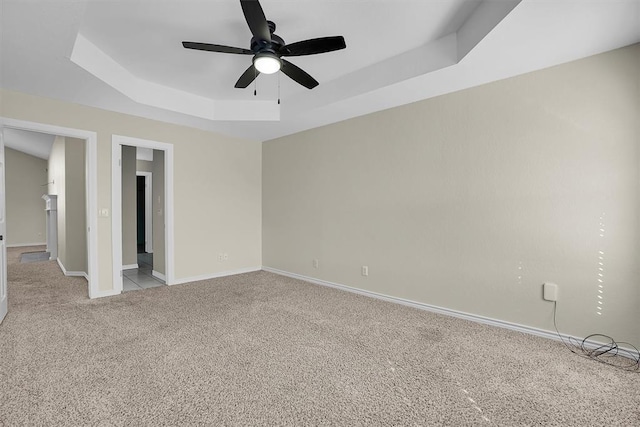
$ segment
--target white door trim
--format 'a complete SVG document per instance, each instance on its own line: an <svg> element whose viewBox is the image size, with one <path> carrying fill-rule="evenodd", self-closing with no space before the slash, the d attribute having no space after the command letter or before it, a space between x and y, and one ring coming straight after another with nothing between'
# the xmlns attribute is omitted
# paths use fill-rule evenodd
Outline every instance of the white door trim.
<svg viewBox="0 0 640 427"><path fill-rule="evenodd" d="M112 135L112 239L113 275L114 293L121 293L123 289L122 272L122 190L121 186L122 179L120 166L122 145L155 149L164 151L165 181L165 199L164 203L165 233L165 266L166 284L171 286L174 282L174 237L173 214L173 144L119 135Z"/></svg>
<svg viewBox="0 0 640 427"><path fill-rule="evenodd" d="M152 234L153 229L152 214L152 172L142 171L137 171L136 176L145 176L145 252L149 253L153 253L153 241Z"/></svg>
<svg viewBox="0 0 640 427"><path fill-rule="evenodd" d="M41 132L60 136L76 138L85 140L86 154L85 161L86 193L86 214L88 230L87 247L87 274L89 298L96 298L110 293L110 291L99 291L98 256L98 208L97 195L98 191L97 166L97 133L90 131L39 123L0 117L0 131L4 128Z"/></svg>
<svg viewBox="0 0 640 427"><path fill-rule="evenodd" d="M2 239L0 242L0 324L8 313L8 295L7 270L7 260L6 255L7 251L6 240L6 220L5 215L6 211L5 172L5 156L3 134L3 129L0 127L0 236Z"/></svg>

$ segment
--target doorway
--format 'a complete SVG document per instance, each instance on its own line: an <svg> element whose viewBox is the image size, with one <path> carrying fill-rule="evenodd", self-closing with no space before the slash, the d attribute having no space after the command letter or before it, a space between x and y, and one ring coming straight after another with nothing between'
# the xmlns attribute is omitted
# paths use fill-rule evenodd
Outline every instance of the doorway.
<svg viewBox="0 0 640 427"><path fill-rule="evenodd" d="M84 233L86 237L86 275L88 290L89 299L108 295L110 291L98 291L97 228L98 219L97 198L97 136L95 132L19 120L4 118L0 118L0 133L4 134L7 129L22 131L38 132L68 138L74 138L84 142L84 192L85 196L84 205L84 218L86 222ZM2 194L3 200L6 195ZM2 149L4 155L4 146Z"/></svg>
<svg viewBox="0 0 640 427"><path fill-rule="evenodd" d="M153 182L153 173L149 171L142 171L138 170L136 173L136 190L137 234L137 241L138 253L146 252L147 253L153 253L153 229L152 206ZM136 165L140 165L139 159Z"/></svg>
<svg viewBox="0 0 640 427"><path fill-rule="evenodd" d="M123 292L146 289L165 285L164 274L165 260L157 257L154 263L153 234L157 235L157 241L161 244L165 241L164 234L164 227L157 227L163 224L162 218L157 214L154 222L152 205L154 182L155 179L157 188L164 189L164 169L163 165L164 151L121 145L122 200L123 246ZM158 212L165 195L157 191L157 198ZM157 252L164 254L166 248L162 247Z"/></svg>
<svg viewBox="0 0 640 427"><path fill-rule="evenodd" d="M173 273L173 145L165 143L115 135L112 138L112 226L114 291L119 293L124 291L144 289L172 283ZM152 152L151 160L138 158L137 151L141 149L148 153Z"/></svg>
<svg viewBox="0 0 640 427"><path fill-rule="evenodd" d="M145 205L146 190L145 179L143 176L136 175L136 205L137 237L137 253L141 253L146 252L146 228Z"/></svg>

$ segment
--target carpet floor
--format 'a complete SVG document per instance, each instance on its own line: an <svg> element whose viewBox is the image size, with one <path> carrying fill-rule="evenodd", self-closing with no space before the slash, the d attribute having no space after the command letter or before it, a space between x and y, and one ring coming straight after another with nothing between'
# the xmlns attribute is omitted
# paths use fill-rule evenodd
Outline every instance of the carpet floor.
<svg viewBox="0 0 640 427"><path fill-rule="evenodd" d="M558 342L448 317L311 284L265 272L258 272L170 287L155 288L89 301L84 278L64 277L55 261L19 264L19 251L9 250L9 313L0 327L0 425L197 425L484 426L640 426L640 374L622 371L572 354Z"/></svg>

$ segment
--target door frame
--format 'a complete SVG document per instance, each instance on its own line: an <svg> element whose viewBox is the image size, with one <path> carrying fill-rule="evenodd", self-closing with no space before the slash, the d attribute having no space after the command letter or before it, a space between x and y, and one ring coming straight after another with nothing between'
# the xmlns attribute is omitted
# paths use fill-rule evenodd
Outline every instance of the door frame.
<svg viewBox="0 0 640 427"><path fill-rule="evenodd" d="M8 290L7 259L6 254L7 250L6 243L6 210L5 171L6 167L3 134L2 128L0 128L0 234L0 294L0 325L8 313Z"/></svg>
<svg viewBox="0 0 640 427"><path fill-rule="evenodd" d="M145 249L145 253L153 253L153 240L152 233L153 229L152 212L152 172L142 171L136 171L136 176L141 176L145 177Z"/></svg>
<svg viewBox="0 0 640 427"><path fill-rule="evenodd" d="M85 209L87 228L87 268L88 294L91 299L109 295L111 291L99 291L98 280L99 276L98 271L99 266L98 253L98 200L97 195L98 191L97 166L97 132L83 130L21 120L0 117L0 132L7 128L45 133L59 136L75 138L85 140Z"/></svg>
<svg viewBox="0 0 640 427"><path fill-rule="evenodd" d="M173 186L173 145L168 143L113 134L112 139L112 235L112 257L113 293L121 293L123 289L122 264L122 175L120 166L122 150L121 145L148 148L164 151L165 196L164 200L165 258L165 284L170 285L175 283L174 272L174 233L173 200L174 193Z"/></svg>

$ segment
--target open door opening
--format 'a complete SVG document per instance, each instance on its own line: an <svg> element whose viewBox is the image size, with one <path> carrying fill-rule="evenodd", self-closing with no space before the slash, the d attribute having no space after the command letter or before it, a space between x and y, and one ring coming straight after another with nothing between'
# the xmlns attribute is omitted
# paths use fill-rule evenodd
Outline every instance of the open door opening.
<svg viewBox="0 0 640 427"><path fill-rule="evenodd" d="M5 118L0 118L0 171L1 178L0 205L1 265L0 278L0 310L4 311L7 301L6 246L40 246L46 253L45 228L45 219L46 201L41 197L63 191L68 201L73 207L65 205L68 223L75 226L65 228L63 244L68 243L61 254L59 240L53 253L64 274L68 276L81 276L87 279L88 297L93 298L103 296L98 286L97 231L97 134L94 132ZM22 163L17 161L20 156L36 161L43 162L42 170L43 176L38 175L37 182L21 182L22 187L11 188L11 194L16 193L19 197L11 203L11 214L18 220L11 222L11 216L6 214L7 194L5 190L7 153L4 147L10 143L11 165L15 172L22 167ZM62 189L67 174L60 175L62 179L55 180L55 184L61 188L53 188L54 180L46 176L51 172L50 153L44 155L38 150L29 153L23 140L14 141L18 134L33 134L53 138L52 144L58 143L60 157L74 174L67 179L67 185ZM35 211L41 221L41 230L37 227L31 227L26 215ZM25 185L33 190L28 193L34 196L25 201ZM12 171L10 180L12 187L17 182ZM20 171L23 177L17 181L27 181L24 171ZM31 203L30 209L22 205ZM8 230L11 236L5 235Z"/></svg>
<svg viewBox="0 0 640 427"><path fill-rule="evenodd" d="M138 253L153 253L153 211L152 207L153 193L153 173L150 171L142 171L138 170L136 173L137 176L136 183L137 192L136 197L137 223L137 241ZM144 167L144 161L137 160L137 166Z"/></svg>
<svg viewBox="0 0 640 427"><path fill-rule="evenodd" d="M138 175L136 181L136 209L137 231L137 254L146 253L146 214L145 210L146 188L145 177Z"/></svg>
<svg viewBox="0 0 640 427"><path fill-rule="evenodd" d="M114 290L122 292L144 289L169 284L172 270L172 211L171 207L172 191L171 173L172 145L120 136L114 136L112 140L113 146L113 202Z"/></svg>

